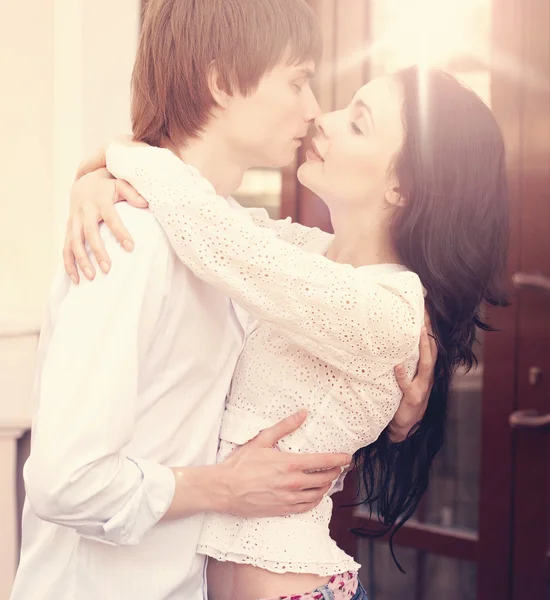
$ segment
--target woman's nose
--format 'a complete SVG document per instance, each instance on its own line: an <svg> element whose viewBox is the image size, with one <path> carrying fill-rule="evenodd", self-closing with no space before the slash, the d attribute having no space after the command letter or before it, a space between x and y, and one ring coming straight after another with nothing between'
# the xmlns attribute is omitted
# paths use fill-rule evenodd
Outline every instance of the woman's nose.
<svg viewBox="0 0 550 600"><path fill-rule="evenodd" d="M343 121L346 117L346 110L339 110L337 111L328 112L318 116L315 120L315 124L318 130L328 139L335 135L337 135L342 128Z"/></svg>
<svg viewBox="0 0 550 600"><path fill-rule="evenodd" d="M319 132L326 136L325 125L325 114L321 114L316 117L314 122L316 127Z"/></svg>

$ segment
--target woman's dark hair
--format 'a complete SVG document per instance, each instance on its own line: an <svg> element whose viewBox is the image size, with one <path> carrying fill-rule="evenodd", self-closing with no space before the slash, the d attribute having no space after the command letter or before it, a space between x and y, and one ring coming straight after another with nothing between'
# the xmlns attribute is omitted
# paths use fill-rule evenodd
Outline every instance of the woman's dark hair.
<svg viewBox="0 0 550 600"><path fill-rule="evenodd" d="M430 467L444 440L451 379L457 367L462 364L468 371L477 361L473 349L477 329L490 331L491 327L483 320L483 305L506 305L506 298L500 287L506 262L508 235L508 205L504 145L501 132L490 110L475 93L463 86L451 75L438 70L424 71L412 66L394 75L403 92L404 142L392 165L404 204L396 213L392 226L393 241L402 263L418 275L427 292L426 304L438 350L434 383L424 417L403 443L391 443L388 427L376 442L358 451L354 457L360 479L361 502L377 513L381 526L379 530L354 529L354 533L371 537L390 533L390 548L397 565L393 548L393 535L415 511L428 485Z"/></svg>

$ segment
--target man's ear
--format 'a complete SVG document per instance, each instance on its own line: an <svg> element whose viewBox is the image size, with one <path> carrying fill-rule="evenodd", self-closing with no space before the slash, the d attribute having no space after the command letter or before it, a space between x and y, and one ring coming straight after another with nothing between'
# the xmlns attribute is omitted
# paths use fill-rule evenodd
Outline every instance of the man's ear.
<svg viewBox="0 0 550 600"><path fill-rule="evenodd" d="M220 75L214 60L210 65L208 72L208 85L213 98L220 108L227 108L231 96L223 79Z"/></svg>

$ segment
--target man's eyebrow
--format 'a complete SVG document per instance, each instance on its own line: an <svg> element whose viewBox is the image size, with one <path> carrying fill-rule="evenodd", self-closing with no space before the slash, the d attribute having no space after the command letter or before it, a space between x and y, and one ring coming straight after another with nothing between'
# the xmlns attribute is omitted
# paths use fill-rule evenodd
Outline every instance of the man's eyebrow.
<svg viewBox="0 0 550 600"><path fill-rule="evenodd" d="M373 128L374 130L374 121L371 108L362 100L361 99L357 99L355 103L356 107L357 107L365 111L369 115L370 119Z"/></svg>

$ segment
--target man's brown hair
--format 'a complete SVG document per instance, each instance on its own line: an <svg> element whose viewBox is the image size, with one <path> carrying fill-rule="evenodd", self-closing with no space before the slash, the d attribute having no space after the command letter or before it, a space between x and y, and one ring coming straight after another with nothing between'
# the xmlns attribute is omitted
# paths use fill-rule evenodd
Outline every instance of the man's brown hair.
<svg viewBox="0 0 550 600"><path fill-rule="evenodd" d="M156 146L165 136L177 144L198 135L207 122L216 103L210 91L208 79L211 67L215 63L219 78L218 84L225 91L231 93L237 91L244 95L253 91L263 75L286 57L290 64L298 64L310 60L319 61L322 47L321 32L315 16L305 0L149 0L146 4L138 50L132 80L132 125L135 138Z"/></svg>

